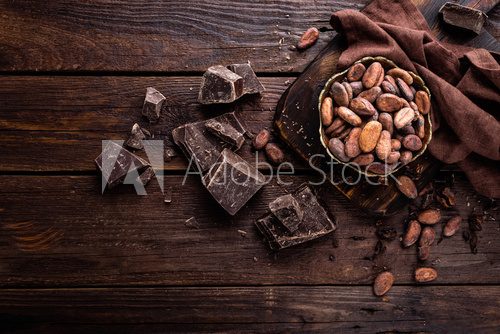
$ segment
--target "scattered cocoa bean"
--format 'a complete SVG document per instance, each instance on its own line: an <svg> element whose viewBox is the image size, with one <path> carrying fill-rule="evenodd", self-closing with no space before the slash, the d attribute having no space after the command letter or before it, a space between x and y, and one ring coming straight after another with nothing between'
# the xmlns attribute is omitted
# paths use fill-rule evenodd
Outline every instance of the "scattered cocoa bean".
<svg viewBox="0 0 500 334"><path fill-rule="evenodd" d="M375 115L376 111L374 106L367 100L365 98L361 97L362 93L352 100L349 105L349 108L357 114L361 116L371 116Z"/></svg>
<svg viewBox="0 0 500 334"><path fill-rule="evenodd" d="M408 225L407 229L403 237L403 238L402 242L404 247L409 247L414 244L416 243L420 236L421 232L421 226L419 222L415 220L411 220Z"/></svg>
<svg viewBox="0 0 500 334"><path fill-rule="evenodd" d="M393 274L387 271L380 273L375 279L373 287L374 294L377 296L382 296L388 292L391 288L394 282L394 278Z"/></svg>
<svg viewBox="0 0 500 334"><path fill-rule="evenodd" d="M356 63L352 66L351 66L347 73L347 80L351 82L358 81L362 78L366 70L366 67L361 63Z"/></svg>
<svg viewBox="0 0 500 334"><path fill-rule="evenodd" d="M268 143L265 147L265 151L266 155L270 161L274 164L278 164L282 163L285 159L285 156L282 150L276 144L272 143Z"/></svg>
<svg viewBox="0 0 500 334"><path fill-rule="evenodd" d="M412 85L413 83L413 78L408 71L404 70L400 68L393 68L386 73L394 78L399 78L403 80L407 85Z"/></svg>
<svg viewBox="0 0 500 334"><path fill-rule="evenodd" d="M379 96L376 100L376 105L379 110L385 112L392 112L400 110L402 107L402 103L399 97L393 94L388 93L384 93Z"/></svg>
<svg viewBox="0 0 500 334"><path fill-rule="evenodd" d="M379 62L373 62L366 70L362 78L362 82L364 87L368 89L380 85L384 78L384 70L382 66Z"/></svg>
<svg viewBox="0 0 500 334"><path fill-rule="evenodd" d="M370 121L363 128L359 138L359 144L361 151L366 153L370 152L374 150L378 142L380 135L382 131L382 126L380 122L374 121Z"/></svg>
<svg viewBox="0 0 500 334"><path fill-rule="evenodd" d="M402 97L408 101L412 101L414 97L413 93L410 87L400 78L396 78L396 83L400 91Z"/></svg>
<svg viewBox="0 0 500 334"><path fill-rule="evenodd" d="M382 90L380 87L376 86L362 92L358 95L358 97L363 98L367 100L371 103L374 103L378 97L382 94Z"/></svg>
<svg viewBox="0 0 500 334"><path fill-rule="evenodd" d="M299 41L297 45L297 49L302 50L304 50L310 47L316 43L319 37L319 31L316 27L312 27L308 29L307 29L302 36Z"/></svg>
<svg viewBox="0 0 500 334"><path fill-rule="evenodd" d="M418 192L415 184L411 178L405 175L402 175L397 178L396 186L400 192L404 194L407 198L413 199L417 198L418 194Z"/></svg>
<svg viewBox="0 0 500 334"><path fill-rule="evenodd" d="M430 246L434 243L436 234L434 229L429 226L425 226L422 230L419 241L419 246Z"/></svg>
<svg viewBox="0 0 500 334"><path fill-rule="evenodd" d="M418 249L418 256L419 260L424 261L428 259L430 255L430 246L419 246Z"/></svg>
<svg viewBox="0 0 500 334"><path fill-rule="evenodd" d="M405 136L402 142L403 146L407 149L411 151L419 151L422 147L423 145L421 140L418 136L411 134L406 136Z"/></svg>
<svg viewBox="0 0 500 334"><path fill-rule="evenodd" d="M424 115L428 114L431 106L430 99L429 95L424 91L418 91L415 95L415 103L417 107L419 112Z"/></svg>
<svg viewBox="0 0 500 334"><path fill-rule="evenodd" d="M410 108L403 108L396 113L394 117L394 125L397 129L401 129L412 121L415 114L414 110Z"/></svg>
<svg viewBox="0 0 500 334"><path fill-rule="evenodd" d="M361 133L362 129L358 127L352 129L345 142L345 152L346 156L350 158L354 158L358 156L361 152L359 145L359 137Z"/></svg>
<svg viewBox="0 0 500 334"><path fill-rule="evenodd" d="M452 236L459 230L462 220L461 216L457 215L448 220L444 227L443 231L443 235L446 237L450 237Z"/></svg>
<svg viewBox="0 0 500 334"><path fill-rule="evenodd" d="M439 209L426 209L418 214L418 221L423 224L428 225L433 225L439 222L441 218L441 213Z"/></svg>
<svg viewBox="0 0 500 334"><path fill-rule="evenodd" d="M253 146L255 150L260 150L264 148L268 143L270 138L270 133L267 129L263 129L259 131L259 132L255 137L253 141Z"/></svg>
<svg viewBox="0 0 500 334"><path fill-rule="evenodd" d="M342 84L338 82L334 82L330 90L330 93L333 98L334 101L340 106L347 107L349 104L349 97L347 92L345 88Z"/></svg>
<svg viewBox="0 0 500 334"><path fill-rule="evenodd" d="M437 271L435 269L426 267L421 267L423 268L417 268L415 272L415 280L420 283L423 283L433 281L438 277Z"/></svg>
<svg viewBox="0 0 500 334"><path fill-rule="evenodd" d="M346 107L340 106L337 111L339 117L340 117L345 121L350 124L354 126L358 126L361 125L362 121L360 117L355 113L353 111Z"/></svg>
<svg viewBox="0 0 500 334"><path fill-rule="evenodd" d="M381 134L380 134L378 142L375 149L376 154L380 160L385 161L388 157L391 152L391 134L390 132L386 130L382 130Z"/></svg>
<svg viewBox="0 0 500 334"><path fill-rule="evenodd" d="M340 139L336 138L331 138L329 142L328 143L328 147L331 153L338 159L343 162L347 162L351 159L349 157L345 155L345 149L344 144Z"/></svg>

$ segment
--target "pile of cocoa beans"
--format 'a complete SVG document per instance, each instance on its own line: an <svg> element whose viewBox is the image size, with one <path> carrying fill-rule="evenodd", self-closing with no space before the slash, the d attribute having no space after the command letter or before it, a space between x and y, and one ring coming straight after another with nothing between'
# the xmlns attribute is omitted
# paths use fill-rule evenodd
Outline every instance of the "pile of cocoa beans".
<svg viewBox="0 0 500 334"><path fill-rule="evenodd" d="M418 88L409 72L399 68L392 68L385 71L381 63L375 61L366 68L362 63L356 63L350 67L343 82L333 82L328 95L323 100L321 106L321 119L324 130L325 141L331 153L339 160L345 163L351 162L364 167L369 172L376 174L385 174L393 170L398 166L408 164L422 148L427 129L424 116L430 112L431 105L429 93Z"/></svg>

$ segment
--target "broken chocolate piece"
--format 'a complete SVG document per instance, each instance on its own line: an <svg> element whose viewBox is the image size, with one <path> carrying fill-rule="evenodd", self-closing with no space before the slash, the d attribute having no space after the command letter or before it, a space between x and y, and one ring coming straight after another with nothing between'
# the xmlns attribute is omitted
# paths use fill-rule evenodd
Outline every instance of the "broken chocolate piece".
<svg viewBox="0 0 500 334"><path fill-rule="evenodd" d="M131 133L129 137L125 143L126 146L132 149L139 150L143 149L144 148L142 140L146 139L146 135L145 134L137 123L135 123L132 128Z"/></svg>
<svg viewBox="0 0 500 334"><path fill-rule="evenodd" d="M218 203L231 215L236 214L253 196L264 184L265 178L258 170L229 149L224 149L216 162L209 171L203 178L204 184L207 189Z"/></svg>
<svg viewBox="0 0 500 334"><path fill-rule="evenodd" d="M220 65L210 67L203 76L198 98L198 101L203 104L226 103L231 103L243 95L243 86L244 82L243 78L225 67Z"/></svg>
<svg viewBox="0 0 500 334"><path fill-rule="evenodd" d="M312 191L307 185L303 185L296 190L292 195L298 203L303 213L302 222L296 231L292 233L287 230L276 218L273 214L269 214L257 220L256 225L257 229L261 232L268 242L270 247L277 250L300 244L323 236L328 234L335 230L337 223L330 215L320 203Z"/></svg>
<svg viewBox="0 0 500 334"><path fill-rule="evenodd" d="M251 63L244 63L242 64L233 64L228 66L227 68L243 78L243 94L252 94L261 93L265 91L264 87L258 79L250 64Z"/></svg>
<svg viewBox="0 0 500 334"><path fill-rule="evenodd" d="M102 192L106 188L110 189L123 182L128 173L135 171L140 175L144 170L150 166L146 161L114 142L113 141L109 141L99 156L95 160L96 165L101 174L103 181Z"/></svg>
<svg viewBox="0 0 500 334"><path fill-rule="evenodd" d="M209 170L212 165L217 161L223 149L231 146L212 134L205 125L209 121L214 120L222 124L229 124L236 130L243 135L246 131L240 121L234 113L226 113L210 120L182 125L171 132L175 143L179 146L188 159L193 159L195 166L199 167L199 171L203 173Z"/></svg>
<svg viewBox="0 0 500 334"><path fill-rule="evenodd" d="M240 149L244 142L244 138L243 134L234 128L231 124L227 123L222 123L214 119L212 119L205 122L206 128L213 134L227 143L235 147L236 150Z"/></svg>
<svg viewBox="0 0 500 334"><path fill-rule="evenodd" d="M455 27L467 30L476 34L476 35L480 34L482 28L485 22L486 16L482 11L472 8L460 5L455 3L447 2L441 8L439 12L442 14L442 18L444 22Z"/></svg>
<svg viewBox="0 0 500 334"><path fill-rule="evenodd" d="M160 117L161 110L164 103L166 99L159 91L152 87L147 87L146 95L143 106L142 115L146 117L149 121L151 123L157 122Z"/></svg>
<svg viewBox="0 0 500 334"><path fill-rule="evenodd" d="M145 169L145 171L140 174L136 181L136 182L140 183L144 186L146 186L151 180L155 175L153 168L149 167Z"/></svg>
<svg viewBox="0 0 500 334"><path fill-rule="evenodd" d="M295 232L298 228L302 220L303 216L303 212L299 205L297 201L291 194L287 194L279 197L269 204L269 208L271 212L276 218L289 232Z"/></svg>
<svg viewBox="0 0 500 334"><path fill-rule="evenodd" d="M200 226L199 225L195 217L191 217L185 221L185 226L189 228L195 229L199 229Z"/></svg>

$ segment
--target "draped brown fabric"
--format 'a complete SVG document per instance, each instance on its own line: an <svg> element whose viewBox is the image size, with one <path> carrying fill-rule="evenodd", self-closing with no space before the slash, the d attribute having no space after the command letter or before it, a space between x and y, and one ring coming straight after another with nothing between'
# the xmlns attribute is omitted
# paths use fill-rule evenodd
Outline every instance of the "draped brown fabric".
<svg viewBox="0 0 500 334"><path fill-rule="evenodd" d="M445 163L456 163L465 173L477 191L486 196L496 198L500 197L500 122L500 67L497 54L491 53L484 49L476 49L439 42L432 34L423 16L410 0L374 0L362 13L354 10L344 10L332 14L331 25L347 39L348 47L341 55L338 63L339 69L344 69L360 58L367 56L383 56L394 61L399 66L419 74L425 81L432 95L433 138L428 148L431 154Z"/></svg>

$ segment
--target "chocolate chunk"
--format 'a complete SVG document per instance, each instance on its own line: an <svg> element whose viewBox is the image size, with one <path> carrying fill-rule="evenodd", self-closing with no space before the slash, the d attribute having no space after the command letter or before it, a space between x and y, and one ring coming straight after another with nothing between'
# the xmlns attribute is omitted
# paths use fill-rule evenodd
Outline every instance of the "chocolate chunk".
<svg viewBox="0 0 500 334"><path fill-rule="evenodd" d="M189 123L181 126L173 130L172 134L174 141L181 149L188 159L194 159L195 166L199 167L199 171L203 173L209 170L212 165L217 161L223 149L231 147L231 145L215 136L207 130L206 123L212 120L202 121L203 122ZM242 124L234 113L227 113L211 119L222 124L228 124L243 135L246 131Z"/></svg>
<svg viewBox="0 0 500 334"><path fill-rule="evenodd" d="M191 217L185 221L185 226L192 229L199 229L200 226L199 225L195 217Z"/></svg>
<svg viewBox="0 0 500 334"><path fill-rule="evenodd" d="M151 180L155 175L153 168L149 167L147 169L139 175L136 181L137 183L141 183L144 186L146 186Z"/></svg>
<svg viewBox="0 0 500 334"><path fill-rule="evenodd" d="M159 91L152 87L148 87L147 89L142 111L142 115L146 117L149 121L151 123L157 122L160 117L161 110L164 103L166 99Z"/></svg>
<svg viewBox="0 0 500 334"><path fill-rule="evenodd" d="M110 189L123 182L129 172L135 171L140 175L144 170L150 166L146 161L114 142L113 141L109 141L99 156L95 160L97 167L103 178L103 186L102 191L106 188Z"/></svg>
<svg viewBox="0 0 500 334"><path fill-rule="evenodd" d="M476 35L480 34L482 28L485 22L486 16L482 11L472 8L460 5L455 3L447 2L441 8L439 12L442 14L442 18L444 22L455 27L469 31L475 33Z"/></svg>
<svg viewBox="0 0 500 334"><path fill-rule="evenodd" d="M244 142L244 138L243 134L236 129L229 123L222 123L214 119L212 119L205 122L206 128L213 134L227 143L235 147L236 151L242 146Z"/></svg>
<svg viewBox="0 0 500 334"><path fill-rule="evenodd" d="M132 149L139 150L143 149L144 148L142 140L146 139L146 136L140 127L137 123L135 123L132 128L131 133L129 137L125 143L126 146Z"/></svg>
<svg viewBox="0 0 500 334"><path fill-rule="evenodd" d="M177 156L177 153L174 148L167 146L166 145L164 152L164 161L167 162L171 161L173 157Z"/></svg>
<svg viewBox="0 0 500 334"><path fill-rule="evenodd" d="M236 214L253 196L264 184L265 178L258 170L229 149L224 149L216 162L210 169L208 173L203 177L204 185L218 203L231 215Z"/></svg>
<svg viewBox="0 0 500 334"><path fill-rule="evenodd" d="M269 203L269 208L271 212L276 218L289 232L295 232L298 228L302 220L303 216L303 212L298 203L296 199L290 194L281 196L274 200L273 202Z"/></svg>
<svg viewBox="0 0 500 334"><path fill-rule="evenodd" d="M302 222L294 233L285 228L283 224L279 222L273 214L269 214L257 220L256 225L257 229L263 234L272 249L281 249L296 245L321 237L330 233L336 229L336 222L319 202L315 195L307 185L303 185L296 190L292 195L299 205L303 213Z"/></svg>
<svg viewBox="0 0 500 334"><path fill-rule="evenodd" d="M240 76L221 65L217 65L209 68L205 73L203 77L199 93L198 101L203 104L226 103L230 103L236 100L244 94L243 89L244 79Z"/></svg>
<svg viewBox="0 0 500 334"><path fill-rule="evenodd" d="M265 91L264 87L258 79L250 64L251 63L245 63L241 64L233 64L228 66L228 69L235 73L243 78L243 94L252 94L261 93Z"/></svg>

